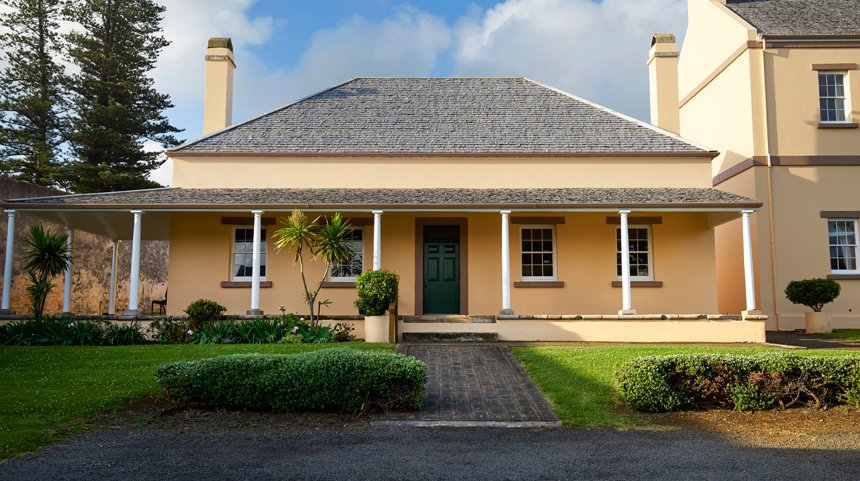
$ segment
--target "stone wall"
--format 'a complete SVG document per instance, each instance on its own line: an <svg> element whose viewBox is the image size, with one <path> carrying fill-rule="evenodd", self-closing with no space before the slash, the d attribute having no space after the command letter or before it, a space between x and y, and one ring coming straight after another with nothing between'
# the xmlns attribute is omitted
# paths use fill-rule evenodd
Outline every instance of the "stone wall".
<svg viewBox="0 0 860 481"><path fill-rule="evenodd" d="M74 259L71 310L75 315L108 314L112 248L112 243L110 239L81 231L75 231L73 249ZM169 241L142 241L141 248L139 310L145 313L150 312L152 300L166 299L169 247ZM24 248L24 241L32 224L41 223L46 229L62 233L63 226L17 212L15 220L15 255L13 263L10 308L20 314L29 313L27 296L25 290L28 286L27 273L21 269L20 254ZM131 241L119 241L118 253L115 313L120 313L128 308ZM0 176L0 199L6 199L58 195L65 195L65 192ZM60 313L62 309L64 279L62 275L54 279L55 288L48 298L46 313ZM5 262L8 215L0 215L0 273L5 277Z"/></svg>

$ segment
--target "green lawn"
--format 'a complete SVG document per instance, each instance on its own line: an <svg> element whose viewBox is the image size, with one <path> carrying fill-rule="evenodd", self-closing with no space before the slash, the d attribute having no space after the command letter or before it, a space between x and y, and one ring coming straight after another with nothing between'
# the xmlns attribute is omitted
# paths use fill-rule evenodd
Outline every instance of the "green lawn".
<svg viewBox="0 0 860 481"><path fill-rule="evenodd" d="M512 349L540 390L552 404L554 412L563 422L563 426L570 428L593 427L608 427L623 428L644 425L646 421L630 416L613 412L624 405L614 391L613 369L615 365L640 356L675 354L706 353L725 353L751 355L768 351L789 352L800 356L817 355L852 355L851 351L813 351L766 349L751 347L727 348L711 347L633 346L576 346L572 347L533 347Z"/></svg>
<svg viewBox="0 0 860 481"><path fill-rule="evenodd" d="M835 330L831 333L827 333L817 334L826 337L838 338L850 340L860 340L860 329L838 329L840 330Z"/></svg>
<svg viewBox="0 0 860 481"><path fill-rule="evenodd" d="M0 346L0 459L31 451L45 444L56 441L83 428L83 419L102 411L118 409L124 402L159 392L152 373L156 366L169 362L198 359L236 353L294 353L326 348L349 346L364 350L395 351L395 344L344 343L340 344L249 344L227 345L154 345L107 347L83 346L67 347L20 347Z"/></svg>

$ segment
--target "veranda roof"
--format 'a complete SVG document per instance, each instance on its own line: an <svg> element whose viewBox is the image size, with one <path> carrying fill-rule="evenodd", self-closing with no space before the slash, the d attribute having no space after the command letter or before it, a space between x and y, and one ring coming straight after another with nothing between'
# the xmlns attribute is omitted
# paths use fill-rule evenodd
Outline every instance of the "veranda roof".
<svg viewBox="0 0 860 481"><path fill-rule="evenodd" d="M0 207L28 214L74 228L115 239L132 239L133 224L129 210L142 210L145 214L142 223L142 240L169 240L170 213L186 211L247 212L253 209L264 210L268 213L288 212L296 208L312 211L367 212L378 209L389 211L434 211L489 212L510 209L513 213L536 212L593 211L609 212L625 209L644 211L677 211L708 212L709 225L717 225L737 217L741 209L759 209L762 204L754 200L712 188L557 188L535 189L448 189L442 188L406 189L223 189L160 188L134 191L13 199L0 203Z"/></svg>

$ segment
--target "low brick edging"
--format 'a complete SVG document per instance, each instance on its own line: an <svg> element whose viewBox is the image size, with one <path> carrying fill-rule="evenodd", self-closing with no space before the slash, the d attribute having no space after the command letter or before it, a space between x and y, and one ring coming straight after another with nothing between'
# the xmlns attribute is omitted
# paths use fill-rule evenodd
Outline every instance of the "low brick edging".
<svg viewBox="0 0 860 481"><path fill-rule="evenodd" d="M744 319L741 315L701 314L647 314L645 315L500 315L496 316L497 321L514 320L541 320L564 321L587 320L729 320L733 321L750 320L766 320L768 316L748 316Z"/></svg>

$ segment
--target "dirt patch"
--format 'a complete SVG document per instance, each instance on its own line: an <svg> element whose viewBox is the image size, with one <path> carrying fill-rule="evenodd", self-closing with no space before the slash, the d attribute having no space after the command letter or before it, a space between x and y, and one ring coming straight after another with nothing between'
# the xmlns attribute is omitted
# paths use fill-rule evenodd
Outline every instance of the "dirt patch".
<svg viewBox="0 0 860 481"><path fill-rule="evenodd" d="M190 429L195 428L238 428L249 427L282 428L292 430L309 430L355 428L369 427L370 421L367 416L354 416L345 413L317 412L283 413L263 411L193 408L182 407L159 396L147 396L125 404L120 410L100 414L86 421L91 429L121 429L145 427Z"/></svg>
<svg viewBox="0 0 860 481"><path fill-rule="evenodd" d="M744 412L718 409L651 414L637 414L636 416L670 428L703 430L728 438L735 442L746 446L776 448L850 450L860 450L860 411L857 407L841 405L822 410L810 408L795 408L784 410L775 410Z"/></svg>

